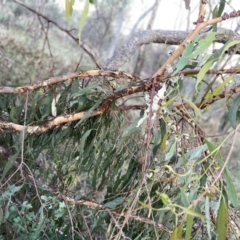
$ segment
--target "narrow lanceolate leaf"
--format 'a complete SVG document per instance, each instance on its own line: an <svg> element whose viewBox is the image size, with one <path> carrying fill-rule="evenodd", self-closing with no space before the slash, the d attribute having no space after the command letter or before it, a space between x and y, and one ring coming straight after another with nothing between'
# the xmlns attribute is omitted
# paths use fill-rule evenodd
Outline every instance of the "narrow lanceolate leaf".
<svg viewBox="0 0 240 240"><path fill-rule="evenodd" d="M122 204L125 199L125 197L119 197L111 201L104 204L104 207L113 209L114 208L115 208L121 204Z"/></svg>
<svg viewBox="0 0 240 240"><path fill-rule="evenodd" d="M208 150L209 150L211 154L213 154L214 157L217 157L217 159L222 160L222 156L221 153L217 147L211 142L207 139L205 137L205 143L207 144Z"/></svg>
<svg viewBox="0 0 240 240"><path fill-rule="evenodd" d="M228 221L228 211L225 199L222 197L220 205L218 212L217 219L217 228L218 240L226 240L227 225Z"/></svg>
<svg viewBox="0 0 240 240"><path fill-rule="evenodd" d="M236 190L236 189L233 183L230 172L229 171L226 167L225 170L225 177L227 186L226 190L227 189L228 198L234 207L237 207L238 201Z"/></svg>
<svg viewBox="0 0 240 240"><path fill-rule="evenodd" d="M166 153L167 145L168 134L166 133L165 133L162 139L161 146L161 150L164 152L162 153Z"/></svg>
<svg viewBox="0 0 240 240"><path fill-rule="evenodd" d="M234 75L231 75L225 79L213 92L208 92L207 96L206 94L206 99L208 100L213 98L214 96L218 96L223 90L226 85L231 81Z"/></svg>
<svg viewBox="0 0 240 240"><path fill-rule="evenodd" d="M193 220L194 216L192 215L187 215L186 223L186 227L185 240L190 240L191 238L191 234L192 230ZM193 211L194 211L194 208L190 209Z"/></svg>
<svg viewBox="0 0 240 240"><path fill-rule="evenodd" d="M85 22L89 11L89 0L85 0L85 4L84 9L82 13L82 15L80 19L78 30L79 40L80 43L81 39L81 33Z"/></svg>
<svg viewBox="0 0 240 240"><path fill-rule="evenodd" d="M216 50L202 67L197 76L197 81L195 87L196 91L198 91L197 88L198 86L205 76L207 72L212 66L214 63L214 62L218 61L218 63L220 63L222 59L224 53L231 47L240 43L240 41L238 40L233 40L229 41L224 45L224 46L219 49Z"/></svg>
<svg viewBox="0 0 240 240"><path fill-rule="evenodd" d="M195 87L195 88L198 93L197 87L198 89L198 86L205 76L207 72L211 67L213 64L213 60L209 60L211 61L206 62L203 66L199 72L197 76L197 81Z"/></svg>
<svg viewBox="0 0 240 240"><path fill-rule="evenodd" d="M194 110L196 118L197 117L201 117L201 113L199 109L192 101L188 100L185 98L184 97L184 101Z"/></svg>
<svg viewBox="0 0 240 240"><path fill-rule="evenodd" d="M72 17L73 7L75 0L65 0L65 9L68 22L69 24L70 20L71 15Z"/></svg>
<svg viewBox="0 0 240 240"><path fill-rule="evenodd" d="M219 9L218 8L218 13L217 17L221 16L225 7L225 0L220 0Z"/></svg>
<svg viewBox="0 0 240 240"><path fill-rule="evenodd" d="M4 216L2 208L0 208L0 224L2 224L4 219Z"/></svg>
<svg viewBox="0 0 240 240"><path fill-rule="evenodd" d="M221 54L218 60L219 63L222 59L223 54L231 47L240 43L240 41L238 40L234 40L232 41L228 41L220 50Z"/></svg>
<svg viewBox="0 0 240 240"><path fill-rule="evenodd" d="M2 177L1 176L0 182L4 179L7 173L11 168L16 160L19 154L18 151L17 153L11 156L8 161L3 170Z"/></svg>
<svg viewBox="0 0 240 240"><path fill-rule="evenodd" d="M228 114L228 118L230 123L233 128L236 128L237 114L238 108L239 110L240 99L240 95L239 95L232 101Z"/></svg>
<svg viewBox="0 0 240 240"><path fill-rule="evenodd" d="M216 5L213 10L212 13L212 17L213 19L218 17L218 5ZM216 32L217 30L217 24L214 24L213 27L213 32Z"/></svg>
<svg viewBox="0 0 240 240"><path fill-rule="evenodd" d="M176 227L172 233L171 238L170 236L170 240L177 240L181 239L182 233L182 224L181 224L177 227Z"/></svg>
<svg viewBox="0 0 240 240"><path fill-rule="evenodd" d="M88 110L84 116L75 126L75 128L78 126L88 118L91 117L92 112L98 107L103 100L104 99L100 97L96 103Z"/></svg>
<svg viewBox="0 0 240 240"><path fill-rule="evenodd" d="M225 5L225 0L220 0L219 7L217 4L215 7L212 14L212 18L216 18L221 16L223 12ZM214 24L213 27L213 31L216 32L217 30L217 24Z"/></svg>
<svg viewBox="0 0 240 240"><path fill-rule="evenodd" d="M18 123L18 121L16 117L16 108L14 107L12 107L10 113L10 118L13 123Z"/></svg>
<svg viewBox="0 0 240 240"><path fill-rule="evenodd" d="M201 54L212 44L215 39L216 32L212 32L208 34L206 38L200 40L198 44L198 46L194 52L190 55L190 58L195 58Z"/></svg>
<svg viewBox="0 0 240 240"><path fill-rule="evenodd" d="M193 50L194 44L194 42L190 42L185 48L185 49L176 66L176 69L173 74L175 74L183 69L184 69L184 68L188 63L190 59L189 57Z"/></svg>
<svg viewBox="0 0 240 240"><path fill-rule="evenodd" d="M92 130L91 128L90 130L86 131L82 137L81 140L79 150L80 154L83 155L83 154L85 143Z"/></svg>
<svg viewBox="0 0 240 240"><path fill-rule="evenodd" d="M42 205L39 210L39 217L38 226L36 230L35 235L38 237L40 234L44 227L44 222L45 220L44 215L44 211L43 211L44 209Z"/></svg>

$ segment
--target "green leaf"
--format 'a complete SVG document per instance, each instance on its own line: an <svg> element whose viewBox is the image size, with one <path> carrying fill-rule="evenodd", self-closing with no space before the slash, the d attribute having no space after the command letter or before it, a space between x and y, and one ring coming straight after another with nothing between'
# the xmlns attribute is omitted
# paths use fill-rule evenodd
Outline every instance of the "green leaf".
<svg viewBox="0 0 240 240"><path fill-rule="evenodd" d="M164 205L168 205L172 203L170 199L167 194L163 193L158 193L159 197L160 195L161 201L162 201Z"/></svg>
<svg viewBox="0 0 240 240"><path fill-rule="evenodd" d="M213 97L217 96L222 92L224 87L231 81L234 75L231 75L225 79L213 92L208 92L206 96L206 100L212 99Z"/></svg>
<svg viewBox="0 0 240 240"><path fill-rule="evenodd" d="M240 93L236 98L232 100L231 105L228 112L228 119L230 123L233 128L236 128L237 122L236 124L237 120L237 112L239 107L240 101Z"/></svg>
<svg viewBox="0 0 240 240"><path fill-rule="evenodd" d="M2 182L2 181L5 177L7 173L11 168L16 160L19 154L20 153L17 153L11 156L10 157L8 161L3 170L2 176L0 182Z"/></svg>
<svg viewBox="0 0 240 240"><path fill-rule="evenodd" d="M84 148L86 140L90 134L92 130L92 129L88 130L87 130L82 137L80 142L79 151L80 155L83 156Z"/></svg>
<svg viewBox="0 0 240 240"><path fill-rule="evenodd" d="M220 0L219 8L217 17L221 16L225 7L225 0Z"/></svg>
<svg viewBox="0 0 240 240"><path fill-rule="evenodd" d="M222 197L221 200L220 206L218 211L217 220L217 226L218 240L226 240L227 225L228 221L228 211L225 199L226 198Z"/></svg>
<svg viewBox="0 0 240 240"><path fill-rule="evenodd" d="M234 185L232 180L231 175L228 169L226 168L225 167L224 172L227 186L226 188L228 196L228 198L231 202L234 207L237 207L238 203L238 200L235 186Z"/></svg>
<svg viewBox="0 0 240 240"><path fill-rule="evenodd" d="M89 86L83 88L79 90L79 89L73 94L72 99L75 99L79 97L80 96L89 94L94 89L99 88L97 84L98 83L94 83L90 85L87 85ZM76 89L76 86L74 86L74 89Z"/></svg>
<svg viewBox="0 0 240 240"><path fill-rule="evenodd" d="M192 215L187 214L186 225L186 227L185 240L189 240L191 239L191 235L193 223L193 220L194 216ZM194 211L194 208L191 208L192 211Z"/></svg>
<svg viewBox="0 0 240 240"><path fill-rule="evenodd" d="M184 67L188 64L189 60L189 58L187 57L182 56L182 58L181 56L176 66L176 69L174 73L175 74L180 71L184 69Z"/></svg>
<svg viewBox="0 0 240 240"><path fill-rule="evenodd" d="M20 190L23 186L23 185L18 186L14 185L10 185L9 187L8 185L7 192L9 194L6 194L10 197Z"/></svg>
<svg viewBox="0 0 240 240"><path fill-rule="evenodd" d="M222 59L221 59L224 53L231 47L240 43L240 41L238 40L232 40L234 41L231 40L229 41L221 48L219 52L221 53L218 60L219 63Z"/></svg>
<svg viewBox="0 0 240 240"><path fill-rule="evenodd" d="M85 0L85 4L84 9L82 13L82 15L79 23L78 30L79 40L79 44L81 41L81 33L85 22L89 11L89 0Z"/></svg>
<svg viewBox="0 0 240 240"><path fill-rule="evenodd" d="M205 76L207 72L211 67L212 66L214 61L212 60L207 62L206 62L201 69L197 75L197 81L195 87L195 88L198 93L198 86Z"/></svg>
<svg viewBox="0 0 240 240"><path fill-rule="evenodd" d="M222 156L221 153L217 147L211 142L207 139L205 137L205 142L207 145L208 149L213 156L216 157L218 158L216 159L222 160Z"/></svg>
<svg viewBox="0 0 240 240"><path fill-rule="evenodd" d="M166 133L165 133L162 139L161 144L161 151L164 153L166 153L167 145L168 134Z"/></svg>
<svg viewBox="0 0 240 240"><path fill-rule="evenodd" d="M199 108L192 102L189 100L185 98L184 97L184 101L194 110L195 114L195 116L198 117L196 118L201 117L201 112Z"/></svg>
<svg viewBox="0 0 240 240"><path fill-rule="evenodd" d="M170 240L177 240L181 239L182 235L182 231L183 225L181 224L177 227L176 227L172 233L171 238L170 236Z"/></svg>
<svg viewBox="0 0 240 240"><path fill-rule="evenodd" d="M238 40L230 40L222 47L214 52L207 61L202 67L197 76L197 81L195 87L196 91L198 92L197 88L199 84L205 76L208 70L213 66L214 62L218 61L218 63L220 63L222 59L223 54L231 47L240 43L240 41Z"/></svg>
<svg viewBox="0 0 240 240"><path fill-rule="evenodd" d="M2 224L4 219L4 217L2 207L0 207L0 224Z"/></svg>
<svg viewBox="0 0 240 240"><path fill-rule="evenodd" d="M185 49L176 66L176 70L174 71L173 75L182 70L188 63L190 58L189 57L190 54L192 53L194 45L194 41L193 41L186 45Z"/></svg>
<svg viewBox="0 0 240 240"><path fill-rule="evenodd" d="M122 204L125 199L125 197L119 197L117 198L112 201L106 203L106 205L105 203L103 207L112 209L115 208L121 204Z"/></svg>
<svg viewBox="0 0 240 240"><path fill-rule="evenodd" d="M73 6L75 2L75 0L65 0L65 8L68 24L70 22L70 18L72 15L73 10Z"/></svg>
<svg viewBox="0 0 240 240"><path fill-rule="evenodd" d="M225 0L220 0L219 8L218 5L216 5L213 11L212 16L213 19L221 16L223 12L225 5ZM216 32L217 30L217 24L214 24L213 27L213 31Z"/></svg>
<svg viewBox="0 0 240 240"><path fill-rule="evenodd" d="M202 39L198 42L198 46L195 51L191 54L190 55L189 57L191 58L195 58L201 54L212 44L215 39L216 34L215 32L211 32L203 39Z"/></svg>
<svg viewBox="0 0 240 240"><path fill-rule="evenodd" d="M217 4L214 8L212 13L212 17L213 19L218 17L218 13L219 9L218 10L218 6ZM217 24L214 24L213 27L213 32L217 32Z"/></svg>
<svg viewBox="0 0 240 240"><path fill-rule="evenodd" d="M12 107L10 111L10 120L14 123L18 123L16 116L16 107Z"/></svg>
<svg viewBox="0 0 240 240"><path fill-rule="evenodd" d="M75 126L75 128L83 122L88 118L91 117L93 111L102 103L103 99L104 98L99 98L97 102L88 110L84 116Z"/></svg>
<svg viewBox="0 0 240 240"><path fill-rule="evenodd" d="M201 145L197 147L191 151L190 151L186 154L188 161L195 160L197 158L201 157L203 152L207 150L207 148L206 144L202 145Z"/></svg>
<svg viewBox="0 0 240 240"><path fill-rule="evenodd" d="M44 222L45 218L44 217L43 206L41 206L39 210L39 218L37 228L35 234L36 237L38 237L45 226L44 227Z"/></svg>
<svg viewBox="0 0 240 240"><path fill-rule="evenodd" d="M174 142L171 147L165 158L165 160L169 160L173 157L176 152L176 143L177 143L175 139Z"/></svg>

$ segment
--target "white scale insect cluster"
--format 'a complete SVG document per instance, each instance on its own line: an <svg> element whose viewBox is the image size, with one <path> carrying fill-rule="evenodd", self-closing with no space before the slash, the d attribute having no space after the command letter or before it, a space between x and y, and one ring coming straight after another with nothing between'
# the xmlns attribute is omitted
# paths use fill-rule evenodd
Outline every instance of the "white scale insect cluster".
<svg viewBox="0 0 240 240"><path fill-rule="evenodd" d="M166 88L167 88L166 83L163 83L162 87L157 93L154 97L153 99L152 106L151 105L151 100L149 94L146 94L145 97L146 103L148 107L145 111L143 117L138 121L137 126L138 127L140 127L143 122L147 119L148 119L148 115L151 110L152 112L152 119L151 117L152 123L155 121L156 117L158 111L161 106L160 104L159 106L159 101L164 99L165 98Z"/></svg>

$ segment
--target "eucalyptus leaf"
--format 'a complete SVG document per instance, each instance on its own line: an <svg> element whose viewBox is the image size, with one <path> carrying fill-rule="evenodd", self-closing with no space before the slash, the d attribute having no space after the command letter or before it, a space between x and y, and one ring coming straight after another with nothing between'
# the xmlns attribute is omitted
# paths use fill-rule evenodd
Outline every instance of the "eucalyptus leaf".
<svg viewBox="0 0 240 240"><path fill-rule="evenodd" d="M81 33L85 22L89 11L89 0L85 0L85 4L84 7L80 20L79 24L78 29L79 42L81 42Z"/></svg>
<svg viewBox="0 0 240 240"><path fill-rule="evenodd" d="M191 238L192 228L193 224L193 220L194 216L193 215L189 215L188 213L186 221L186 227L185 240L190 240ZM193 207L191 210L194 211Z"/></svg>
<svg viewBox="0 0 240 240"><path fill-rule="evenodd" d="M230 123L233 128L236 128L237 124L237 113L239 108L240 102L240 94L232 100L230 104L230 106L228 112L228 119Z"/></svg>
<svg viewBox="0 0 240 240"><path fill-rule="evenodd" d="M224 173L226 181L227 186L226 189L228 196L229 199L234 207L237 207L238 203L238 199L236 189L233 183L231 175L227 167L226 169L225 167L224 172Z"/></svg>
<svg viewBox="0 0 240 240"><path fill-rule="evenodd" d="M196 82L195 89L198 93L198 89L197 89L200 83L204 78L207 72L212 66L214 62L213 60L209 60L211 61L207 61L200 70L198 74L197 75L197 80Z"/></svg>
<svg viewBox="0 0 240 240"><path fill-rule="evenodd" d="M221 203L218 211L217 218L217 226L218 240L226 240L227 238L227 233L228 215L228 211L225 199L222 196L221 201Z"/></svg>
<svg viewBox="0 0 240 240"><path fill-rule="evenodd" d="M10 156L9 160L8 161L5 166L4 166L2 175L0 181L1 183L2 181L5 177L7 173L12 167L14 163L19 155L18 151L17 153L13 154L15 155Z"/></svg>
<svg viewBox="0 0 240 240"><path fill-rule="evenodd" d="M181 239L182 235L182 232L183 226L181 223L180 225L176 227L173 231L171 235L170 240L177 240Z"/></svg>
<svg viewBox="0 0 240 240"><path fill-rule="evenodd" d="M124 202L125 198L126 197L119 197L109 202L105 203L103 207L112 209L115 208Z"/></svg>
<svg viewBox="0 0 240 240"><path fill-rule="evenodd" d="M197 48L188 56L191 58L195 58L201 54L206 50L208 49L215 39L216 34L215 32L211 32L203 39L199 40Z"/></svg>

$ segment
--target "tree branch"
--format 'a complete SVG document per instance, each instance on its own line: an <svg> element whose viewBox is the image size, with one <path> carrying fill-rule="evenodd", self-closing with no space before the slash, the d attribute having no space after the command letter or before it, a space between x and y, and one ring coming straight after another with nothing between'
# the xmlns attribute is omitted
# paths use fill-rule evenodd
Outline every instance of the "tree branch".
<svg viewBox="0 0 240 240"><path fill-rule="evenodd" d="M125 78L129 79L133 81L142 81L141 79L132 75L131 74L119 71L89 70L89 71L74 73L70 73L66 75L64 75L60 77L53 77L43 81L38 81L34 83L25 85L20 87L12 87L4 86L0 87L0 94L3 93L23 93L23 92L35 90L40 88L45 87L52 85L70 80L76 78L81 78L92 77L101 76L117 78Z"/></svg>
<svg viewBox="0 0 240 240"><path fill-rule="evenodd" d="M159 30L147 30L145 31L141 31L134 34L128 39L126 40L120 48L114 55L112 58L107 59L104 65L105 69L115 70L120 68L124 64L130 60L132 56L139 47L145 44L156 43L171 45L180 45L187 37L192 31L181 31ZM238 36L234 31L227 29L222 28L218 28L218 33L217 31L215 42L221 43L225 43L230 40L234 38L239 38L239 34ZM203 39L207 35L206 31L205 33L200 33ZM239 50L237 53L240 54Z"/></svg>
<svg viewBox="0 0 240 240"><path fill-rule="evenodd" d="M7 129L16 131L20 132L25 130L32 135L33 133L38 134L48 131L48 130L65 123L76 121L84 118L89 111L84 111L78 113L68 114L64 114L56 117L50 120L46 123L42 125L29 126L25 126L9 122L0 121L0 129ZM172 74L168 74L168 75L160 77L152 78L143 81L138 85L133 86L117 91L108 97L100 104L98 108L93 111L92 112L89 117L99 115L110 110L110 104L114 101L123 97L136 93L149 90L152 86L152 81L157 78L159 82L170 78ZM207 101L200 105L200 104L196 105L201 109L203 109L212 103L223 98L232 96L240 91L240 87L236 87L235 89L232 89L227 92L222 93L215 97ZM213 74L220 74L229 73L233 74L236 73L240 74L240 71L232 69L227 69L219 71L215 70L210 70L206 73ZM118 109L124 111L132 109L137 110L144 109L144 106L137 105L129 106L124 106L120 105ZM98 73L117 73L126 74L121 72L107 71L92 70L87 72L88 77L89 72ZM177 107L192 108L187 104L185 104L176 102L173 106ZM196 73L200 70L188 70L183 72L180 74L186 75ZM14 93L18 92L13 89L12 87L12 92ZM127 74L129 78L132 75ZM24 87L20 88L15 89L24 89Z"/></svg>

